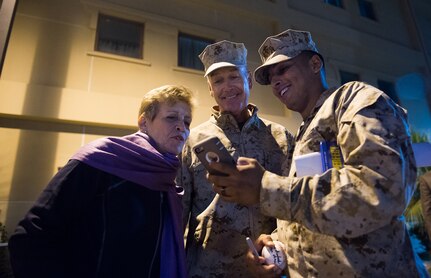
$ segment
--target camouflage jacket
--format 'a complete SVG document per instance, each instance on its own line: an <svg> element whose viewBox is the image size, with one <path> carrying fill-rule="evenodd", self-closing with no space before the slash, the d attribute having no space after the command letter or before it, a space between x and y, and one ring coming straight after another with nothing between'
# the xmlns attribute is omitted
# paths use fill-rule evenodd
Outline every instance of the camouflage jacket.
<svg viewBox="0 0 431 278"><path fill-rule="evenodd" d="M221 141L236 160L240 156L255 157L261 164L272 172L281 174L283 168L282 164L287 162L288 149L292 148L293 136L281 125L259 118L256 106L248 105L251 116L240 130L232 115L218 112L215 107L210 120L194 128L191 132L182 154L182 168L178 179L184 188L185 194L183 199L184 211L184 225L188 224L188 230L186 234L186 248L189 277L249 277L245 263L245 255L248 249L244 238L248 236L254 239L262 233L270 233L276 228L276 219L261 215L259 206L242 206L221 200L218 194L213 193L212 186L206 179L206 171L191 149L197 142L212 135L218 136Z"/></svg>
<svg viewBox="0 0 431 278"><path fill-rule="evenodd" d="M413 251L402 215L415 189L416 169L408 126L406 113L385 94L377 89L362 82L350 82L335 90L329 90L323 93L312 113L302 124L297 134L293 157L313 152L319 152L320 141L334 142L339 146L345 165L338 170L334 168L313 176L296 177L296 166L292 164L288 177L282 177L268 171L263 175L261 195L261 208L264 213L277 218L277 237L288 246L287 250L289 273L291 277L419 277L424 268Z"/></svg>

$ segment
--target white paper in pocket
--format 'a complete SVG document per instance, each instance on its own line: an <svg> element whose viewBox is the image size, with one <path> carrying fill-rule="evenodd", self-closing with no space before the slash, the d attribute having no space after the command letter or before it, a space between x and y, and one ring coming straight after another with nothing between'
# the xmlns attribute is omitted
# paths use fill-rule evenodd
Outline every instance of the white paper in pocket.
<svg viewBox="0 0 431 278"><path fill-rule="evenodd" d="M321 174L322 172L322 161L320 152L314 152L308 154L297 156L293 158L296 168L296 175L297 177L308 176L313 176L317 174Z"/></svg>

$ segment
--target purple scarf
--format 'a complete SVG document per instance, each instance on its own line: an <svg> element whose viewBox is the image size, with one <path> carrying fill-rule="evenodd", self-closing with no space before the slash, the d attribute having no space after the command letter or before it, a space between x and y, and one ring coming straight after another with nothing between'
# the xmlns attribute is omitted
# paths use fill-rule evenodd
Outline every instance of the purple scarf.
<svg viewBox="0 0 431 278"><path fill-rule="evenodd" d="M152 190L167 192L170 214L165 215L163 230L161 247L160 272L160 277L186 277L185 255L182 228L182 209L181 200L175 184L175 179L179 165L179 161L177 157L171 154L161 154L154 148L155 144L147 135L141 132L121 137L109 137L96 140L82 147L72 158L80 161L95 168L109 173L140 185Z"/></svg>

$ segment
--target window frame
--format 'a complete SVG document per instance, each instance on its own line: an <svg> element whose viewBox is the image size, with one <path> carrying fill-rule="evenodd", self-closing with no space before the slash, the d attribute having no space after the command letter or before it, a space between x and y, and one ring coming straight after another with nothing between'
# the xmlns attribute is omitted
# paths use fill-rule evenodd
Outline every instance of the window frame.
<svg viewBox="0 0 431 278"><path fill-rule="evenodd" d="M400 105L400 99L397 94L394 82L386 81L388 80L378 79L377 81L377 85L378 89L382 91L386 94L395 102Z"/></svg>
<svg viewBox="0 0 431 278"><path fill-rule="evenodd" d="M357 0L359 12L360 16L374 21L377 21L377 19L374 7L373 2L368 0Z"/></svg>
<svg viewBox="0 0 431 278"><path fill-rule="evenodd" d="M323 0L324 3L332 6L344 9L344 5L343 0Z"/></svg>
<svg viewBox="0 0 431 278"><path fill-rule="evenodd" d="M188 66L183 63L184 64L180 64L182 57L180 49L181 46L180 39L184 37L189 39L196 40L207 43L207 45L215 43L215 40L195 35L185 32L180 31L178 32L177 41L178 45L177 46L177 65L178 67L192 70L203 71L204 67L201 62L198 56L201 52L201 51L195 55L198 63L196 64L200 66L199 68L193 67Z"/></svg>
<svg viewBox="0 0 431 278"><path fill-rule="evenodd" d="M349 82L354 81L361 81L360 74L358 73L353 72L345 70L340 69L339 72L340 80L340 84L342 85ZM352 79L348 78L348 80L343 80L343 76L347 76L345 75L349 76L349 74L352 78L352 76L356 77Z"/></svg>
<svg viewBox="0 0 431 278"><path fill-rule="evenodd" d="M142 22L127 19L103 13L98 13L97 17L96 30L95 38L94 51L95 51L112 55L134 59L138 59L142 60L143 58L144 42L145 24ZM101 50L99 47L100 33L100 26L102 18L106 18L125 23L132 24L140 28L138 43L139 45L137 53L139 55L128 55L123 53L112 51Z"/></svg>

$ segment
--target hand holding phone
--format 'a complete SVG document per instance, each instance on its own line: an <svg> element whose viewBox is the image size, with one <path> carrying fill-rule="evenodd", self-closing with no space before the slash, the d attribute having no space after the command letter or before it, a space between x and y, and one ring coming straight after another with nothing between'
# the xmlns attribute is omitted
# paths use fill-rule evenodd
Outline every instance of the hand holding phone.
<svg viewBox="0 0 431 278"><path fill-rule="evenodd" d="M211 136L199 142L192 148L198 158L210 174L217 175L226 175L223 173L215 170L211 168L210 163L213 162L219 162L233 165L234 167L236 164L236 162L219 139L219 138L215 136Z"/></svg>

